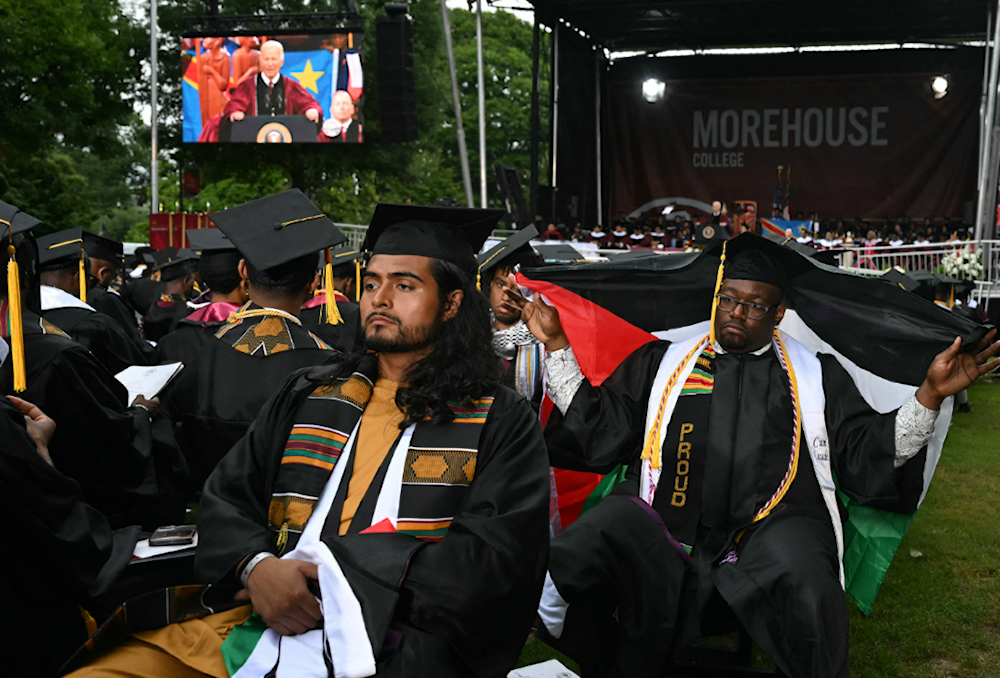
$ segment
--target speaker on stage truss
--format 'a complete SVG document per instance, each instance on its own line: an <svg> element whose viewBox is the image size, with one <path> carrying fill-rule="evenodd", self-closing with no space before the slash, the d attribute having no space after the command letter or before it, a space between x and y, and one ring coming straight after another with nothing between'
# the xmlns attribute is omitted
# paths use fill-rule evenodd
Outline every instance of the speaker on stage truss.
<svg viewBox="0 0 1000 678"><path fill-rule="evenodd" d="M376 27L377 65L378 90L382 137L384 142L402 142L413 141L418 138L414 86L413 59L413 33L412 22L408 14L403 13L377 19Z"/></svg>

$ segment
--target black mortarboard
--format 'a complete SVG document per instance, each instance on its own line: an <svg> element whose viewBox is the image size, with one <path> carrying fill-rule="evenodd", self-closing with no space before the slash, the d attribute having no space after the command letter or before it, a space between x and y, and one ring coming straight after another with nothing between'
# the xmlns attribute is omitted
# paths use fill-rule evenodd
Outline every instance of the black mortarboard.
<svg viewBox="0 0 1000 678"><path fill-rule="evenodd" d="M263 272L331 247L345 243L347 239L326 215L298 189L293 189L208 215L210 219L257 270Z"/></svg>
<svg viewBox="0 0 1000 678"><path fill-rule="evenodd" d="M121 266L123 262L123 255L124 251L123 244L114 240L95 234L83 230L83 247L89 257L111 262Z"/></svg>
<svg viewBox="0 0 1000 678"><path fill-rule="evenodd" d="M545 262L567 262L580 261L586 258L575 249L568 244L559 244L552 244L538 245L535 249Z"/></svg>
<svg viewBox="0 0 1000 678"><path fill-rule="evenodd" d="M425 206L378 204L361 248L374 254L423 256L449 262L457 266L474 278L478 271L476 256L504 213L500 210L432 207Z"/></svg>
<svg viewBox="0 0 1000 678"><path fill-rule="evenodd" d="M237 251L237 247L232 242L223 232L216 228L205 228L203 229L190 230L186 232L187 239L191 250L198 253L204 254L231 251Z"/></svg>
<svg viewBox="0 0 1000 678"><path fill-rule="evenodd" d="M763 230L761 235L768 240L775 242L785 247L793 250L804 256L816 259L816 260L829 265L837 266L836 256L831 252L819 249L800 243L794 238L783 235L776 234L766 230Z"/></svg>
<svg viewBox="0 0 1000 678"><path fill-rule="evenodd" d="M167 248L157 253L158 266L153 270L160 273L160 281L165 282L180 279L194 271L199 257L193 253L190 249L184 248L171 255L170 251L174 248ZM165 257L163 253L167 253Z"/></svg>
<svg viewBox="0 0 1000 678"><path fill-rule="evenodd" d="M137 265L142 264L151 267L156 265L156 250L148 246L140 246L134 250L133 255Z"/></svg>
<svg viewBox="0 0 1000 678"><path fill-rule="evenodd" d="M749 280L768 283L783 289L787 286L788 280L813 269L816 264L812 263L811 259L788 247L783 246L764 237L750 233L744 233L730 240L715 244L705 252L711 256L721 256L724 243L726 256L725 278Z"/></svg>
<svg viewBox="0 0 1000 678"><path fill-rule="evenodd" d="M892 268L885 272L881 277L882 280L897 286L906 291L911 292L915 292L922 284L919 280L908 274L903 270L899 268Z"/></svg>
<svg viewBox="0 0 1000 678"><path fill-rule="evenodd" d="M9 243L11 236L28 231L36 226L41 225L43 222L28 214L19 210L16 206L0 201L0 239L6 240Z"/></svg>
<svg viewBox="0 0 1000 678"><path fill-rule="evenodd" d="M74 228L36 238L39 252L39 262L41 270L60 268L76 265L83 257L84 252L83 233L82 228Z"/></svg>
<svg viewBox="0 0 1000 678"><path fill-rule="evenodd" d="M534 238L538 236L538 230L532 223L520 230L478 257L477 261L480 271L494 269L515 253L521 248L527 245Z"/></svg>
<svg viewBox="0 0 1000 678"><path fill-rule="evenodd" d="M660 257L661 255L650 249L634 249L617 252L608 252L603 255L607 257L612 261L618 263L626 261L634 261Z"/></svg>

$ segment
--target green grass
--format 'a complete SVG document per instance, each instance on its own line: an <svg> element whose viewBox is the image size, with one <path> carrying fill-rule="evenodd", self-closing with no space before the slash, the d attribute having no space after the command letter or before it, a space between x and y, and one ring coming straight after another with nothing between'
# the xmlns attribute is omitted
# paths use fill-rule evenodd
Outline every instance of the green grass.
<svg viewBox="0 0 1000 678"><path fill-rule="evenodd" d="M956 414L929 493L899 548L869 618L851 604L851 670L855 678L1000 678L1000 378L986 378L969 390L973 414ZM537 640L526 644L519 667L555 658L572 668L576 666ZM754 665L766 666L766 660L757 656Z"/></svg>

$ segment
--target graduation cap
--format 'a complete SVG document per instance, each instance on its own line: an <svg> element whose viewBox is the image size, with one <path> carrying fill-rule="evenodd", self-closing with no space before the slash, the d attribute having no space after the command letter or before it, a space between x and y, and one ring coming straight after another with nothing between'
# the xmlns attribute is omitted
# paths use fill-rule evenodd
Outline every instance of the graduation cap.
<svg viewBox="0 0 1000 678"><path fill-rule="evenodd" d="M891 284L895 285L908 292L914 292L920 287L922 283L911 275L907 274L901 267L894 267L885 272L880 279Z"/></svg>
<svg viewBox="0 0 1000 678"><path fill-rule="evenodd" d="M179 279L193 272L195 265L199 258L193 251L187 248L175 251L173 247L157 252L157 258L158 265L153 269L153 273L160 273L160 281L167 282Z"/></svg>
<svg viewBox="0 0 1000 678"><path fill-rule="evenodd" d="M361 260L363 256L363 251L359 248L348 245L342 247L331 249L331 258L333 266L332 274L333 278L341 278L353 275L355 279L355 301L360 301L361 289Z"/></svg>
<svg viewBox="0 0 1000 678"><path fill-rule="evenodd" d="M20 393L27 389L22 320L21 287L20 272L16 257L15 237L28 231L44 222L20 210L16 207L0 200L0 239L5 240L8 255L7 274L7 294L9 309L9 321L10 351L13 369L14 391Z"/></svg>
<svg viewBox="0 0 1000 678"><path fill-rule="evenodd" d="M455 208L384 204L379 203L376 208L362 247L373 254L423 256L448 262L457 266L479 282L479 268L476 261L476 255L504 214L503 210L491 209Z"/></svg>
<svg viewBox="0 0 1000 678"><path fill-rule="evenodd" d="M191 250L204 256L207 253L228 252L234 252L239 250L223 232L216 228L206 228L187 231L186 233L187 239Z"/></svg>
<svg viewBox="0 0 1000 678"><path fill-rule="evenodd" d="M124 248L122 243L102 236L85 231L83 231L83 244L85 252L89 257L114 263L119 266L123 265L124 255Z"/></svg>
<svg viewBox="0 0 1000 678"><path fill-rule="evenodd" d="M237 248L254 269L277 281L288 274L284 266L304 257L326 250L326 265L324 273L324 290L326 294L327 323L338 324L343 321L335 304L332 283L332 260L329 248L346 243L347 239L331 220L298 189L292 189L287 191L255 200L239 206L211 214L209 218Z"/></svg>
<svg viewBox="0 0 1000 678"><path fill-rule="evenodd" d="M576 249L566 244L555 244L549 245L537 245L536 250L545 262L569 262L580 261L586 259Z"/></svg>
<svg viewBox="0 0 1000 678"><path fill-rule="evenodd" d="M534 225L530 224L479 256L477 262L480 275L484 269L495 269L533 239L540 234Z"/></svg>
<svg viewBox="0 0 1000 678"><path fill-rule="evenodd" d="M39 252L39 263L41 271L60 270L74 266L78 266L79 276L79 298L86 303L87 295L86 253L84 247L84 233L82 228L74 228L41 237L36 240Z"/></svg>

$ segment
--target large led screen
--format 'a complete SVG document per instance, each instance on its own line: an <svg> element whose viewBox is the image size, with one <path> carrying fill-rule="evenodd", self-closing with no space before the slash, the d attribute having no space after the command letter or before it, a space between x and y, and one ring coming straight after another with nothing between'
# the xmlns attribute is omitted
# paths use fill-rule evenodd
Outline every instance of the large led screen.
<svg viewBox="0 0 1000 678"><path fill-rule="evenodd" d="M183 141L202 143L361 143L363 139L363 95L362 32L341 32L307 35L204 37L182 39L183 97Z"/></svg>

